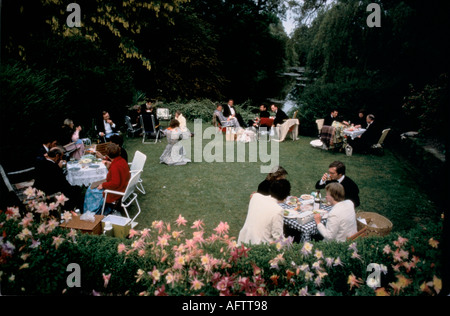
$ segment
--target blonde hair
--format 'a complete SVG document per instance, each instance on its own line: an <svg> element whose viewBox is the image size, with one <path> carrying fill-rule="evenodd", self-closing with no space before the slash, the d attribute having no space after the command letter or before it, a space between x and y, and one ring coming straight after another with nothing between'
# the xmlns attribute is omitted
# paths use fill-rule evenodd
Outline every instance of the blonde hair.
<svg viewBox="0 0 450 316"><path fill-rule="evenodd" d="M336 202L340 202L345 200L345 190L343 186L339 183L331 183L326 186L326 190L329 194Z"/></svg>

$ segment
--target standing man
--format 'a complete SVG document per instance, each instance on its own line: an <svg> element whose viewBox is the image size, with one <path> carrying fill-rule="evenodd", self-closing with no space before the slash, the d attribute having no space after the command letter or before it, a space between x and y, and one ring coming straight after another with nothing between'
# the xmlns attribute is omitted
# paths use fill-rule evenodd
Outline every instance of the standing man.
<svg viewBox="0 0 450 316"><path fill-rule="evenodd" d="M316 189L319 190L325 189L328 184L333 183L340 183L344 187L345 193L345 199L351 200L354 204L355 208L360 206L359 189L356 183L350 178L346 174L346 167L341 161L336 161L331 163L329 167L328 173L325 173L321 179L316 183Z"/></svg>

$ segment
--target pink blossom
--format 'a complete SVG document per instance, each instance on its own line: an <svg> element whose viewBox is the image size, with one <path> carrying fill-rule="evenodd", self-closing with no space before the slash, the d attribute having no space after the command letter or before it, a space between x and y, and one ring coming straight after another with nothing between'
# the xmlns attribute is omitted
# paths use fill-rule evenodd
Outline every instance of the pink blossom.
<svg viewBox="0 0 450 316"><path fill-rule="evenodd" d="M56 197L56 201L59 205L63 205L64 207L65 203L65 201L66 203L69 199L64 196L66 195L62 194L57 196Z"/></svg>
<svg viewBox="0 0 450 316"><path fill-rule="evenodd" d="M52 236L53 240L52 245L54 245L57 250L59 246L63 243L65 239L60 236Z"/></svg>
<svg viewBox="0 0 450 316"><path fill-rule="evenodd" d="M180 214L178 218L175 222L178 226L179 228L182 224L182 226L186 226L187 220L185 220L185 218Z"/></svg>
<svg viewBox="0 0 450 316"><path fill-rule="evenodd" d="M217 233L218 234L220 235L228 233L229 229L229 226L227 222L223 223L224 222L220 222L220 224L214 229Z"/></svg>
<svg viewBox="0 0 450 316"><path fill-rule="evenodd" d="M125 251L126 251L126 247L125 244L122 243L118 245L118 252L119 254Z"/></svg>
<svg viewBox="0 0 450 316"><path fill-rule="evenodd" d="M201 230L203 229L204 223L202 220L198 220L194 222L193 225L192 227L191 225L191 228Z"/></svg>
<svg viewBox="0 0 450 316"><path fill-rule="evenodd" d="M104 283L104 287L107 288L108 285L111 278L111 273L107 275L106 276L104 272L102 276L103 276Z"/></svg>

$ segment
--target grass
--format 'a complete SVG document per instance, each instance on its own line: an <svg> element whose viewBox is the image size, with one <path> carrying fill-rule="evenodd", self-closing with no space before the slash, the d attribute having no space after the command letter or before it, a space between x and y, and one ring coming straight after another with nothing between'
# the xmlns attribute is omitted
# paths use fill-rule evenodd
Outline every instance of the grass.
<svg viewBox="0 0 450 316"><path fill-rule="evenodd" d="M248 162L238 163L218 163L196 162L183 166L170 167L159 163L159 158L167 144L166 139L155 145L143 145L140 137L126 140L125 146L131 161L137 149L148 156L143 176L146 195L139 194L139 201L143 213L138 217L139 229L150 227L153 221L162 220L173 225L180 213L191 223L196 220L203 220L209 233L222 221L230 224L230 235L237 237L246 219L250 194L257 190L258 184L267 176L260 171L261 163ZM384 157L355 155L349 158L345 154L327 152L311 147L310 142L314 139L307 137L302 137L294 142L289 139L280 145L280 163L289 173L288 179L292 186L292 195L299 195L313 192L315 184L328 169L328 165L338 159L347 165L347 173L360 187L361 206L357 209L378 213L390 219L394 225L394 231L400 232L408 230L417 225L426 225L428 221L438 221L441 214L410 173L412 166L386 149ZM203 140L203 148L211 141ZM189 124L190 130L194 131L193 124ZM210 126L203 123L203 129Z"/></svg>

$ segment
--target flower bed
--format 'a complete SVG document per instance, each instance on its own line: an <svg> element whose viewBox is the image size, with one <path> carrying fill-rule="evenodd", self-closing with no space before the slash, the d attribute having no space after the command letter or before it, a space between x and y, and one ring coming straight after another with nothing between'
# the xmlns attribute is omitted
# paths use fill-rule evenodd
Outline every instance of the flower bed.
<svg viewBox="0 0 450 316"><path fill-rule="evenodd" d="M235 238L228 236L229 224L221 222L210 236L205 236L204 223L200 220L189 224L181 215L173 222L154 222L150 228L139 231L132 230L129 239L118 239L101 236L80 235L74 231L62 228L51 215L51 211L64 206L66 199L62 196L57 196L54 202L29 202L26 212L22 215L18 208L9 208L0 214L0 278L2 294L29 295L160 295L182 296L201 295L207 296L230 295L274 296L289 295L437 295L442 288L439 238L441 234L440 224L409 231L402 236L392 234L384 238L369 238L351 243L320 242L316 243L294 244L289 238L270 245L238 246ZM76 214L65 212L63 216L67 221ZM40 194L29 189L28 195Z"/></svg>

